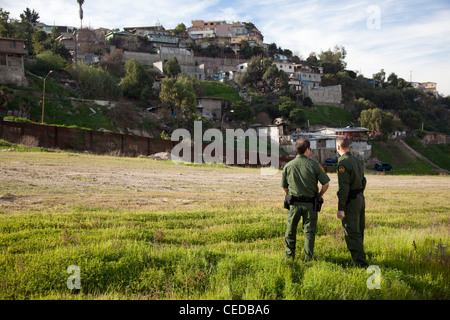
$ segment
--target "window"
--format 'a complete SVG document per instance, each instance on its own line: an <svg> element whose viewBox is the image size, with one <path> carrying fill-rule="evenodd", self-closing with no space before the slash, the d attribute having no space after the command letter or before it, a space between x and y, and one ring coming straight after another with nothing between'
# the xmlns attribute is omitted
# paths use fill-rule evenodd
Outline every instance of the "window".
<svg viewBox="0 0 450 320"><path fill-rule="evenodd" d="M0 54L0 65L6 65L6 55L4 54Z"/></svg>
<svg viewBox="0 0 450 320"><path fill-rule="evenodd" d="M16 48L16 42L14 41L10 41L10 48Z"/></svg>

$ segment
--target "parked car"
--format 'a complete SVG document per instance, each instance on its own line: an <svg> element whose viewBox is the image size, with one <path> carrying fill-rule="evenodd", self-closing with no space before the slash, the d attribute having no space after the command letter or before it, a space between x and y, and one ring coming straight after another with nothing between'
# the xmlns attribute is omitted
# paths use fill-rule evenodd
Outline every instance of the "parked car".
<svg viewBox="0 0 450 320"><path fill-rule="evenodd" d="M374 169L378 171L391 171L393 169L391 165L388 163L383 162L379 162L375 164Z"/></svg>
<svg viewBox="0 0 450 320"><path fill-rule="evenodd" d="M328 158L327 160L326 158L325 165L326 166L336 166L338 161L338 159L336 158Z"/></svg>

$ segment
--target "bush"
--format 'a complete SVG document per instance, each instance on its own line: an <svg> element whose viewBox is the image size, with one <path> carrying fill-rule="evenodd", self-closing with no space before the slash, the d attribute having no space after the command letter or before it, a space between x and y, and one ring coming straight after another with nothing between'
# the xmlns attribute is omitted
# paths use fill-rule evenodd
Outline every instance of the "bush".
<svg viewBox="0 0 450 320"><path fill-rule="evenodd" d="M154 81L149 72L145 68L144 66L134 59L128 60L125 65L125 69L126 73L120 84L123 91L124 95L130 98L136 99L140 99L142 94L143 90L147 87L151 88ZM147 95L149 93L144 93Z"/></svg>
<svg viewBox="0 0 450 320"><path fill-rule="evenodd" d="M79 85L84 94L89 95L95 97L113 100L117 100L123 94L117 80L113 77L107 72L100 68L89 66L85 63L78 63L76 68L72 69L72 75L79 83Z"/></svg>
<svg viewBox="0 0 450 320"><path fill-rule="evenodd" d="M61 56L50 51L45 51L37 56L36 64L29 66L29 70L33 73L44 76L51 70L56 71L61 71L65 70L70 67L70 64L63 58Z"/></svg>

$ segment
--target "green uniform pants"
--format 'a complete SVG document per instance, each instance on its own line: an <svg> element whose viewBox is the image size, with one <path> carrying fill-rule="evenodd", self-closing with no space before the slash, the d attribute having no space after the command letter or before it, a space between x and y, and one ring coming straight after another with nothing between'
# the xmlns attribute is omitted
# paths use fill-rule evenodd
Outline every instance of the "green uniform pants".
<svg viewBox="0 0 450 320"><path fill-rule="evenodd" d="M367 265L363 242L364 238L365 220L365 199L363 194L358 194L356 199L351 199L346 205L344 210L345 216L342 220L342 224L344 231L344 237L348 248L351 254L353 262L358 266L366 267Z"/></svg>
<svg viewBox="0 0 450 320"><path fill-rule="evenodd" d="M286 235L285 233L286 251L286 258L294 258L295 256L296 243L297 227L301 217L303 220L303 230L305 239L304 242L305 262L312 259L314 250L315 235L316 233L318 216L316 210L314 212L313 203L299 203L297 202L290 206L288 213Z"/></svg>

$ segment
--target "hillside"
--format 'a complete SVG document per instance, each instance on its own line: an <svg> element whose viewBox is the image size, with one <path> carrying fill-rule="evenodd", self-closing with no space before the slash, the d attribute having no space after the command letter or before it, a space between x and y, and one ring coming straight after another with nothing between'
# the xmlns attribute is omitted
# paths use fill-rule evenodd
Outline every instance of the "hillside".
<svg viewBox="0 0 450 320"><path fill-rule="evenodd" d="M405 175L423 174L426 175L435 175L440 173L444 173L448 174L448 171L446 170L445 163L439 161L439 165L430 162L426 153L422 156L410 150L400 141L396 141L380 142L374 141L370 142L372 149L372 156L366 164L366 169L375 172L373 169L374 163L378 161L390 163L394 169L390 172L386 174ZM450 157L448 153L448 145L447 148L447 153L443 152L439 153L440 157L447 162ZM430 146L428 147L422 147L423 150L440 149L438 146Z"/></svg>
<svg viewBox="0 0 450 320"><path fill-rule="evenodd" d="M107 130L122 133L129 133L146 136L159 135L162 130L158 129L155 117L131 100L107 101L93 97L86 97L80 94L77 89L67 85L67 80L57 77L49 77L46 82L44 113L44 122L50 124L73 126L95 130ZM26 118L36 122L41 122L42 108L43 80L39 77L31 74L27 74L30 83L30 87L16 87L12 88L4 86L0 87L0 116L7 116L9 111L13 111L14 115Z"/></svg>

